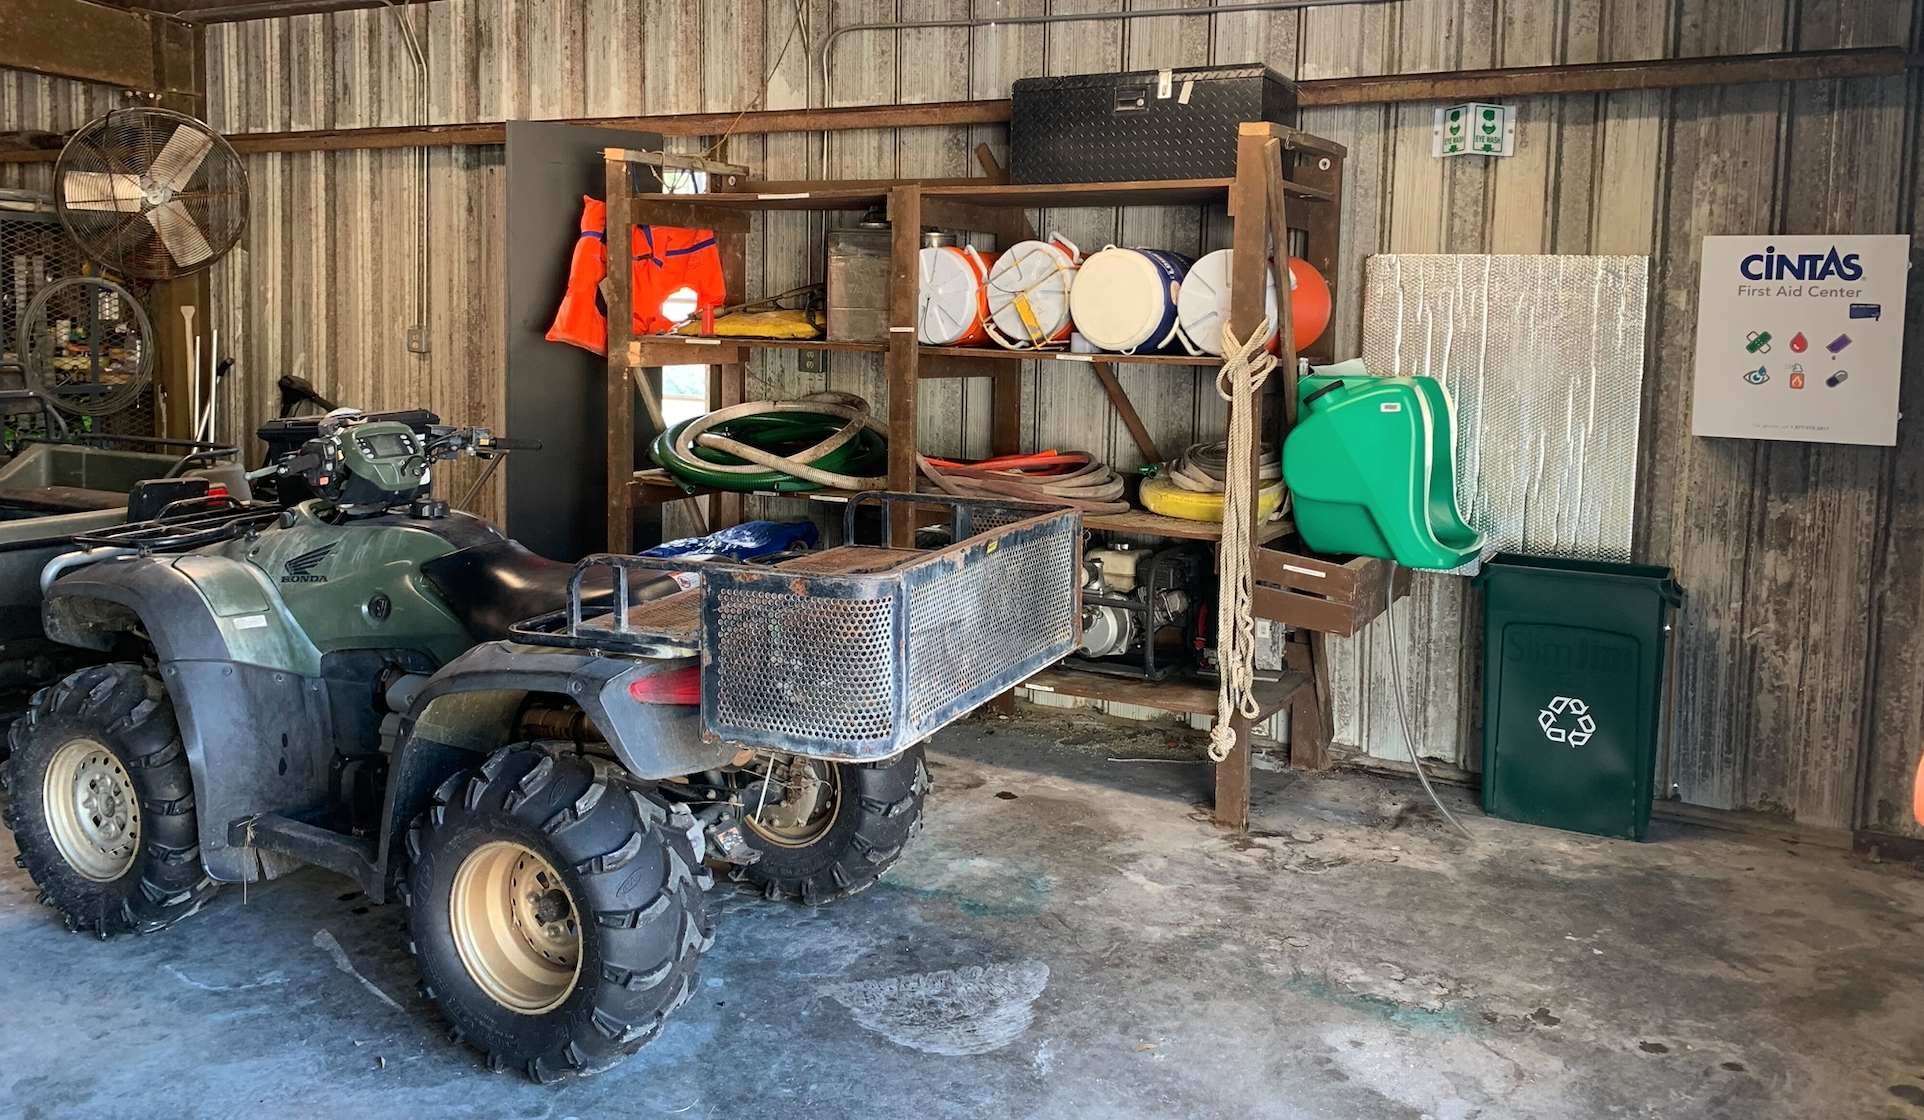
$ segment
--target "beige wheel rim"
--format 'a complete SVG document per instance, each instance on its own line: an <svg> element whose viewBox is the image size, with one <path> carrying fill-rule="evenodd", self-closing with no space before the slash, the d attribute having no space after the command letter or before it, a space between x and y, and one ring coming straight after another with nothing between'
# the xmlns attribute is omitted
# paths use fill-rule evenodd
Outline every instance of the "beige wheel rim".
<svg viewBox="0 0 1924 1120"><path fill-rule="evenodd" d="M575 989L580 969L581 931L573 898L560 874L534 850L513 841L495 841L481 846L467 856L456 873L450 899L450 922L457 950L470 976L492 1000L520 1014L541 1014L560 1006Z"/></svg>
<svg viewBox="0 0 1924 1120"><path fill-rule="evenodd" d="M105 883L118 880L131 868L139 849L140 821L138 797L124 765L105 745L88 737L68 741L55 754L44 778L43 803L49 830L60 854L75 871L88 880Z"/></svg>
<svg viewBox="0 0 1924 1120"><path fill-rule="evenodd" d="M818 841L834 825L841 801L840 769L831 762L798 756L775 756L764 775L769 794L746 806L746 823L754 833L769 843L786 848L803 848Z"/></svg>

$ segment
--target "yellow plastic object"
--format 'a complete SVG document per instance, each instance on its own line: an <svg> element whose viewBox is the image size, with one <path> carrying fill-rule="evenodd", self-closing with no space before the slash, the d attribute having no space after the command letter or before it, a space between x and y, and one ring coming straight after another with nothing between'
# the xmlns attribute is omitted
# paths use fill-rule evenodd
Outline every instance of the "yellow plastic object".
<svg viewBox="0 0 1924 1120"><path fill-rule="evenodd" d="M1223 519L1223 494L1219 492L1201 492L1184 489L1164 478L1150 477L1141 481L1139 496L1142 505L1152 513L1189 520L1220 523ZM1267 521L1281 507L1286 489L1280 480L1259 492L1258 521Z"/></svg>
<svg viewBox="0 0 1924 1120"><path fill-rule="evenodd" d="M808 321L806 312L798 309L755 312L738 312L717 318L713 322L713 335L721 337L743 337L785 339L813 339L822 337L822 332ZM702 335L701 325L698 319L683 325L675 333L683 335Z"/></svg>

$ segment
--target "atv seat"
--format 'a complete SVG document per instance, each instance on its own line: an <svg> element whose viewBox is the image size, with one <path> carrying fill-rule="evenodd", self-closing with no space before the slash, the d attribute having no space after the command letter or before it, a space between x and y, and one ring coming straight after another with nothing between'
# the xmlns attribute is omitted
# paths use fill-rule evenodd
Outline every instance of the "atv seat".
<svg viewBox="0 0 1924 1120"><path fill-rule="evenodd" d="M574 566L540 557L513 540L501 540L459 551L423 564L421 571L478 643L506 639L512 624L567 608L569 580ZM667 573L647 575L637 571L631 576L630 597L635 604L674 593L679 587ZM608 606L612 599L612 569L597 565L583 577L583 607Z"/></svg>

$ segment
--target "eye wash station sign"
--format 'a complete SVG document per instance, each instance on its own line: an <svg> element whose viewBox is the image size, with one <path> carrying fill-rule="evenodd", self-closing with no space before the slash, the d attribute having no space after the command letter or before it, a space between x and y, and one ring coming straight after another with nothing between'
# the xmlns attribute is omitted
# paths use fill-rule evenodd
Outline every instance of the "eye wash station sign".
<svg viewBox="0 0 1924 1120"><path fill-rule="evenodd" d="M1692 428L1694 435L1890 446L1895 444L1910 238L1906 235L1705 237L1702 255Z"/></svg>

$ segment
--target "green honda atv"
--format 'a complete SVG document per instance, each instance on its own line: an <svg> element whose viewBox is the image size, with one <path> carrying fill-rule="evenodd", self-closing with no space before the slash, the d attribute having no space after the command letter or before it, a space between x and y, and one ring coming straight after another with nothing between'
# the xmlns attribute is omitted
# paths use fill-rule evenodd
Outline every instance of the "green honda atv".
<svg viewBox="0 0 1924 1120"><path fill-rule="evenodd" d="M712 942L702 896L716 868L775 897L823 904L874 885L918 827L928 786L921 743L937 729L1075 647L1080 528L1073 511L1011 503L875 493L850 500L844 530L855 541L859 511L883 524L934 505L947 513L952 544L930 551L850 545L753 564L597 555L572 566L545 560L432 494L433 465L461 454L491 458L531 446L415 413L389 419L345 410L310 423L312 433L256 476L280 501L204 503L176 516L86 534L42 572L48 637L91 650L144 649L143 659L89 666L41 692L12 730L6 814L23 865L71 928L105 936L160 930L206 906L221 883L261 881L310 863L351 877L376 901L399 900L426 994L493 1068L517 1067L536 1080L605 1069L640 1048L692 992L697 958Z"/></svg>

